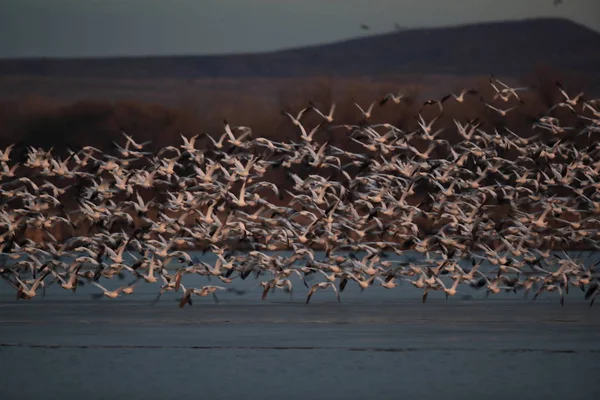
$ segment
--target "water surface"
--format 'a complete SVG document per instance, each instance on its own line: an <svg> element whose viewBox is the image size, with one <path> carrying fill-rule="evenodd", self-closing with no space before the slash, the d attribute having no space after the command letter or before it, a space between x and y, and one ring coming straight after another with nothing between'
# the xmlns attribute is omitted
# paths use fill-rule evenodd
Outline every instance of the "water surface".
<svg viewBox="0 0 600 400"><path fill-rule="evenodd" d="M279 290L263 302L257 280L250 279L232 284L247 294L221 293L217 305L210 297L194 299L194 306L178 309L178 294L167 292L155 306L151 305L159 287L141 283L133 295L116 299L90 299L96 287L81 287L75 295L56 286L30 301L16 301L10 287L0 284L0 349L1 399L115 398L164 399L179 397L239 399L372 399L471 399L545 398L576 399L600 398L600 389L595 380L600 362L600 308L587 305L580 290L572 288L562 308L555 293L545 293L534 302L524 299L522 294L505 293L487 298L467 288L447 301L441 293L431 293L425 305L420 300L421 292L406 283L391 291L375 285L362 293L352 282L342 294L342 304L338 304L332 291L317 292L309 305L304 304L307 289L295 278L293 297ZM208 283L204 277L186 276L186 286L196 287ZM124 282L102 282L112 288Z"/></svg>

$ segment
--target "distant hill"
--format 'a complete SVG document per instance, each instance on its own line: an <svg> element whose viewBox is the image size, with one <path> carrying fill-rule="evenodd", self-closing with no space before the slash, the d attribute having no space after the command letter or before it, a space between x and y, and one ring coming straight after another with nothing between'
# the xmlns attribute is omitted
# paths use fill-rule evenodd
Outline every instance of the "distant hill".
<svg viewBox="0 0 600 400"><path fill-rule="evenodd" d="M517 77L530 73L534 66L544 64L558 70L568 70L587 77L595 84L599 83L600 59L600 34L583 26L564 19L534 19L519 21L484 23L452 27L407 30L322 45L265 53L207 56L140 57L122 58L0 60L0 77L21 76L127 79L161 79L301 77L330 75L343 77L412 74L482 75L492 72L498 75Z"/></svg>

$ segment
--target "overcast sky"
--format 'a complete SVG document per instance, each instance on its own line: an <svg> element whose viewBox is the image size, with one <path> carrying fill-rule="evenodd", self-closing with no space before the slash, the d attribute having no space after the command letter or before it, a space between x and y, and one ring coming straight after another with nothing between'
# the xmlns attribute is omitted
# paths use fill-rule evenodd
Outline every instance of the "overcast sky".
<svg viewBox="0 0 600 400"><path fill-rule="evenodd" d="M228 53L263 51L334 41L361 35L393 31L395 22L405 28L449 25L494 20L539 17L565 17L600 31L600 0L563 0L563 4L554 7L553 0L205 0L0 0L0 58L52 56L67 57L129 55ZM369 31L361 30L360 24L370 25Z"/></svg>

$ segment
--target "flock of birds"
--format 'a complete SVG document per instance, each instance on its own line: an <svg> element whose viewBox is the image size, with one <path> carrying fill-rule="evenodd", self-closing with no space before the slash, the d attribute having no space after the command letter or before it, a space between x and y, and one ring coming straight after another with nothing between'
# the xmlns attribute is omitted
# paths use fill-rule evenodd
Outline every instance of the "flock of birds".
<svg viewBox="0 0 600 400"><path fill-rule="evenodd" d="M589 258L556 249L599 249L600 151L595 135L600 131L600 100L586 100L583 94L572 96L559 86L562 99L525 132L516 133L500 122L487 130L480 121L454 121L454 127L438 126L447 102L479 101L477 90L466 90L424 103L418 114L416 129L407 131L388 123L370 123L372 109L402 103L402 94L391 94L366 109L355 103L363 118L357 125L335 124L335 103L328 112L311 105L294 115L285 111L298 133L297 140L280 142L253 136L250 128L225 124L223 134L197 147L197 135L155 152L145 151L149 143L139 143L123 132L124 144L114 146L116 153L107 154L88 145L62 159L46 149L28 147L23 160L15 163L13 145L0 152L0 275L19 299L32 299L42 289L54 284L73 292L83 283L97 286L95 297L115 298L133 293L138 284L155 285L159 297L167 291L180 293L180 308L192 303L194 296L215 296L220 291L237 292L234 281L256 276L262 287L262 300L277 289L293 292L291 276L297 276L308 290L307 304L316 291L330 289L338 299L348 283L367 289L375 283L390 290L404 281L423 291L423 303L432 290L454 296L462 284L492 294L506 292L557 293L562 305L570 286L582 291L591 306L600 293L599 276ZM521 106L520 93L528 88L513 88L490 76L494 97L484 101L486 108L501 121ZM186 276L199 275L218 280L220 284L186 288ZM217 262L209 264L190 254L189 249L213 253ZM116 289L107 289L99 282L116 277L127 280ZM414 250L422 256L413 260L394 260L389 254L403 255ZM564 112L578 122L567 127L553 114ZM333 134L346 139L348 150L337 147L329 142ZM322 123L310 128L305 126L308 113L318 115ZM289 184L282 187L267 179L274 174L285 176Z"/></svg>

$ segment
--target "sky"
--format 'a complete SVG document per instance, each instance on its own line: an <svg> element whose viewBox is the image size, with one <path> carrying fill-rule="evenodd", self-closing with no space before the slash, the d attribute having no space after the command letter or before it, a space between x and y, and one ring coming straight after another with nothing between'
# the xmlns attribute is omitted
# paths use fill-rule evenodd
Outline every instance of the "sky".
<svg viewBox="0 0 600 400"><path fill-rule="evenodd" d="M564 0L557 6L553 5L554 0L205 0L0 0L0 58L43 57L84 57L242 53L267 51L336 41L359 36L393 31L396 24L403 28L444 26L486 21L543 17L564 17L585 25L600 32L600 0ZM362 29L361 24L369 25L369 30Z"/></svg>

